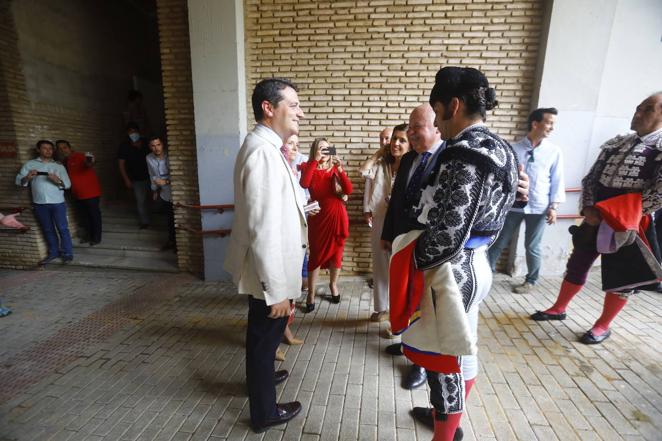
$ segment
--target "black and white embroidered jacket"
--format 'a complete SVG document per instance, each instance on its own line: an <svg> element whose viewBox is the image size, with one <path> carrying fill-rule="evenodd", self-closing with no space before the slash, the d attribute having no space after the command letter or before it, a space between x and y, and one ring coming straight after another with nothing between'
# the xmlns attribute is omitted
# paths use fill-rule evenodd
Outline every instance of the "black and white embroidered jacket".
<svg viewBox="0 0 662 441"><path fill-rule="evenodd" d="M586 176L582 179L582 196L580 200L580 214L584 207L593 206L596 202L625 193L642 193L643 205L643 214L651 214L662 207L662 128L645 136L640 139L636 134L620 135L604 143L596 161Z"/></svg>
<svg viewBox="0 0 662 441"><path fill-rule="evenodd" d="M471 126L449 141L445 149L441 154L433 172L434 181L423 190L418 208L421 212L417 220L426 227L416 244L415 259L417 268L423 270L440 265L450 260L463 249L468 239L473 236L496 236L503 226L506 215L515 201L518 177L517 160L512 148L507 142L491 132L483 124Z"/></svg>

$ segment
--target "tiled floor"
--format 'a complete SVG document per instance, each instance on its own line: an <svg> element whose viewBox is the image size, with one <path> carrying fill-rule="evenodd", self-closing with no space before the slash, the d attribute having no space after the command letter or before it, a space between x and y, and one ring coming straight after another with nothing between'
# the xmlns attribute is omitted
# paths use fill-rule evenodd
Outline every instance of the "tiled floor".
<svg viewBox="0 0 662 441"><path fill-rule="evenodd" d="M278 388L281 401L301 400L304 413L290 423L257 436L249 431L244 376L245 298L235 295L231 284L202 282L185 275L71 270L25 272L0 270L0 295L15 313L0 320L0 440L368 440L430 440L431 432L413 421L409 414L411 406L428 404L425 387L411 392L399 387L408 362L386 355L382 349L393 341L386 338L386 324L369 323L371 296L367 285L356 279L342 284L343 302L334 306L321 297L314 315L298 313L292 329L306 344L287 348L287 359L279 367L290 370L290 378ZM567 321L539 323L528 320L526 315L553 302L560 279L543 279L537 292L527 295L511 294L507 277L497 275L491 295L483 305L480 329L481 374L468 402L468 417L462 421L466 440L662 440L662 294L643 293L631 300L614 325L612 338L602 345L587 347L575 341L600 313L602 296L597 275L571 305Z"/></svg>

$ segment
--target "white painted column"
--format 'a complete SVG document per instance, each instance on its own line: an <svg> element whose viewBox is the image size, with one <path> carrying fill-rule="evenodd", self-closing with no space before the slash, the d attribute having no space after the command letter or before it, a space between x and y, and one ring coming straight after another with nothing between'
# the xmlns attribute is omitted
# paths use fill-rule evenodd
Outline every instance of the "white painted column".
<svg viewBox="0 0 662 441"><path fill-rule="evenodd" d="M233 204L233 168L236 155L247 132L244 48L244 13L242 0L188 0L196 138L200 200L201 205ZM228 238L205 236L203 245L205 273L205 280L227 280L230 276L222 269ZM233 212L220 213L212 210L202 211L202 228L206 230L231 228Z"/></svg>
<svg viewBox="0 0 662 441"><path fill-rule="evenodd" d="M662 2L658 0L553 0L549 30L545 51L538 102L533 107L557 107L559 114L555 129L549 140L561 147L564 154L566 187L580 187L582 177L586 174L598 155L600 144L618 134L627 133L635 107L646 97L662 88L659 77L662 70ZM566 230L573 221L561 221L556 226L547 227L543 241L543 263L542 274L562 275L571 246L570 236ZM515 262L515 275L526 274L522 227ZM567 202L560 207L559 214L576 214L578 210L578 193L567 194Z"/></svg>

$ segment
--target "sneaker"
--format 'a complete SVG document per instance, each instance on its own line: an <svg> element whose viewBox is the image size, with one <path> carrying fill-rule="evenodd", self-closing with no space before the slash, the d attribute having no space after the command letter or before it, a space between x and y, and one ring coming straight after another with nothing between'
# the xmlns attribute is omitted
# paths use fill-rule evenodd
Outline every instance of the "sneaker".
<svg viewBox="0 0 662 441"><path fill-rule="evenodd" d="M39 262L38 265L43 266L49 263L58 258L58 256L49 256Z"/></svg>
<svg viewBox="0 0 662 441"><path fill-rule="evenodd" d="M525 282L520 285L519 285L512 287L512 292L519 294L527 294L533 291L535 285L532 284L528 282Z"/></svg>
<svg viewBox="0 0 662 441"><path fill-rule="evenodd" d="M73 255L65 255L61 257L63 258L62 259L63 263L68 263L72 261L73 261Z"/></svg>

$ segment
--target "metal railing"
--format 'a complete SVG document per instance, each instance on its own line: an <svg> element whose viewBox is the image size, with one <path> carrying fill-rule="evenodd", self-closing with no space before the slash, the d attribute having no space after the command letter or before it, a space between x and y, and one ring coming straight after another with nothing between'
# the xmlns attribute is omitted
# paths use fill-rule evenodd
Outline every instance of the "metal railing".
<svg viewBox="0 0 662 441"><path fill-rule="evenodd" d="M219 214L234 209L234 204L208 205L196 205L192 204L176 203L174 208L183 208L202 211L203 210L217 210ZM175 228L190 232L202 236L214 236L225 237L231 234L231 229L198 230L189 227L179 226ZM583 216L579 214L559 214L556 219L567 219L574 220L583 218ZM350 225L364 225L365 223L362 217L357 219L353 217L349 219ZM581 192L581 187L571 187L565 189L566 193L577 193Z"/></svg>
<svg viewBox="0 0 662 441"><path fill-rule="evenodd" d="M182 208L201 211L204 210L215 210L220 214L230 210L234 210L234 204L206 205L184 204L179 202L174 205L175 208ZM231 234L231 229L200 230L185 226L176 226L176 229L187 231L193 234L204 236L214 236L225 237Z"/></svg>

